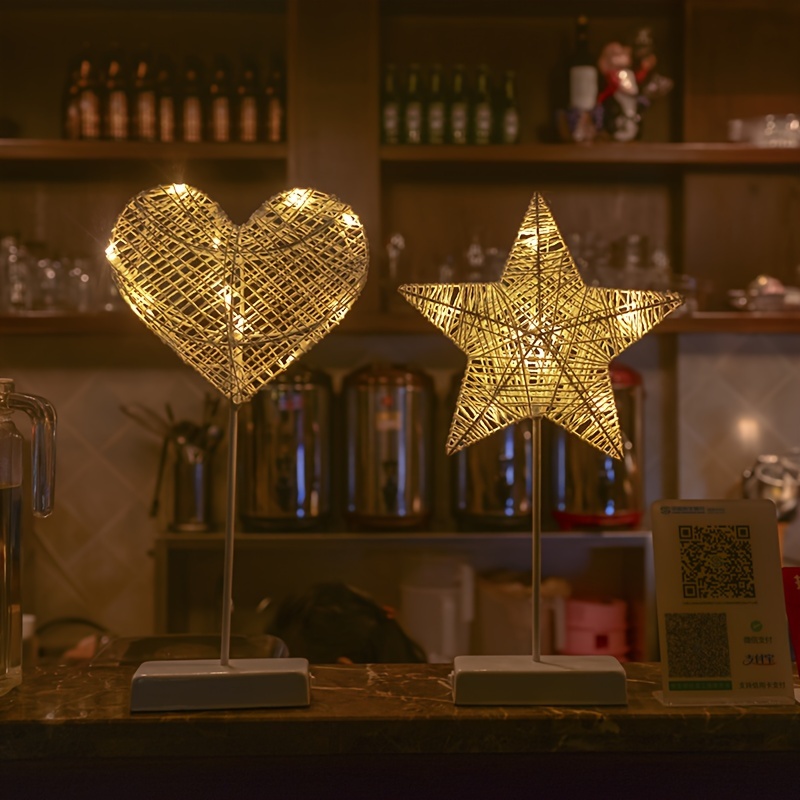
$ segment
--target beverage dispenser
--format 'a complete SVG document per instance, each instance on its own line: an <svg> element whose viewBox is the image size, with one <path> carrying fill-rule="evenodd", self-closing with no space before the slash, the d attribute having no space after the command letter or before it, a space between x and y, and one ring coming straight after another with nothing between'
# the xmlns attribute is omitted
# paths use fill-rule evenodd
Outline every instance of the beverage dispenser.
<svg viewBox="0 0 800 800"><path fill-rule="evenodd" d="M408 365L366 365L345 377L343 392L346 412L347 460L346 517L350 527L364 530L413 529L422 527L429 521L432 511L432 452L434 389L432 379L425 373Z"/></svg>
<svg viewBox="0 0 800 800"><path fill-rule="evenodd" d="M553 515L561 530L621 529L636 528L641 520L643 509L642 482L640 468L641 450L642 378L636 371L616 361L611 364L610 373L623 441L624 456L621 460L611 457L557 426L553 439L554 497Z"/></svg>
<svg viewBox="0 0 800 800"><path fill-rule="evenodd" d="M300 530L321 527L330 514L330 415L332 391L330 379L325 373L294 364L256 394L239 412L239 460L240 514L244 528L249 531L270 530Z"/></svg>

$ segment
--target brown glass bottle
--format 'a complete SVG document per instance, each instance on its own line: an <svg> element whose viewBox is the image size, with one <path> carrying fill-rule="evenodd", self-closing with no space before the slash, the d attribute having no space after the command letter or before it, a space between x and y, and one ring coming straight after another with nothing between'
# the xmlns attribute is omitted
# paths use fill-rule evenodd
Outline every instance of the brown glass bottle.
<svg viewBox="0 0 800 800"><path fill-rule="evenodd" d="M95 58L88 52L84 52L80 58L77 80L79 116L79 138L91 140L100 139L102 130L101 121L101 107L100 84L99 76Z"/></svg>
<svg viewBox="0 0 800 800"><path fill-rule="evenodd" d="M162 142L176 142L178 123L177 119L178 109L178 101L175 88L173 63L167 56L161 56L158 62L156 81L158 140Z"/></svg>
<svg viewBox="0 0 800 800"><path fill-rule="evenodd" d="M258 140L261 123L261 110L259 93L258 69L256 63L248 59L243 62L241 73L236 92L236 114L235 137L242 142L254 142Z"/></svg>
<svg viewBox="0 0 800 800"><path fill-rule="evenodd" d="M286 110L285 101L285 91L283 71L279 66L275 65L272 69L265 88L265 106L264 110L265 126L265 133L264 138L267 142L274 143L284 142L285 138Z"/></svg>
<svg viewBox="0 0 800 800"><path fill-rule="evenodd" d="M65 84L62 105L62 135L64 139L80 139L80 104L79 100L80 92L79 86L80 68L81 59L76 59L69 68Z"/></svg>
<svg viewBox="0 0 800 800"><path fill-rule="evenodd" d="M143 141L154 141L158 139L156 82L155 77L155 67L151 54L145 50L135 59L133 78L133 100L132 105L133 115L132 138Z"/></svg>
<svg viewBox="0 0 800 800"><path fill-rule="evenodd" d="M180 105L181 109L180 118L180 138L186 142L199 142L203 140L203 127L205 103L204 99L202 66L198 59L190 57L185 60Z"/></svg>
<svg viewBox="0 0 800 800"><path fill-rule="evenodd" d="M130 138L130 100L127 67L122 52L115 48L108 56L104 72L103 113L103 132L104 138L121 141Z"/></svg>
<svg viewBox="0 0 800 800"><path fill-rule="evenodd" d="M217 56L214 61L209 89L208 112L208 140L215 142L230 142L232 138L232 92L229 61L223 56Z"/></svg>

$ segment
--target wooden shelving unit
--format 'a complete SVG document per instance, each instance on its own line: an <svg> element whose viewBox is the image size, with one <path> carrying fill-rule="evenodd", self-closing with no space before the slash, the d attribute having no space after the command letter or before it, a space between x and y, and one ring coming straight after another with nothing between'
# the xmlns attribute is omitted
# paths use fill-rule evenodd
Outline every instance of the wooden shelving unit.
<svg viewBox="0 0 800 800"><path fill-rule="evenodd" d="M749 166L787 168L800 166L800 148L773 148L727 143L645 143L618 143L602 142L583 145L569 144L535 143L511 145L466 146L405 145L383 146L379 152L383 163L434 162L496 163L586 165L639 165L710 168L715 166L744 167Z"/></svg>
<svg viewBox="0 0 800 800"><path fill-rule="evenodd" d="M53 139L0 139L0 163L8 161L22 161L37 162L80 161L84 162L178 160L233 161L286 161L288 150L286 144L244 143L233 142L224 144L207 142L191 143L156 143L133 141L116 142L112 141L77 141Z"/></svg>

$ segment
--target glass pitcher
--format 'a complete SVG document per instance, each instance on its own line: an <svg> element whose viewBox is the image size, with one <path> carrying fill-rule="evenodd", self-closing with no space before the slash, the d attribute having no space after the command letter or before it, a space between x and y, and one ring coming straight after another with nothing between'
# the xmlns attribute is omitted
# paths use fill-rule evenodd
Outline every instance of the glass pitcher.
<svg viewBox="0 0 800 800"><path fill-rule="evenodd" d="M0 695L4 694L22 681L22 638L20 532L21 510L21 491L23 471L23 438L12 421L13 411L20 410L25 411L32 420L32 482L34 515L42 517L49 515L52 510L55 473L55 444L56 414L51 404L42 398L14 392L14 380L0 378Z"/></svg>

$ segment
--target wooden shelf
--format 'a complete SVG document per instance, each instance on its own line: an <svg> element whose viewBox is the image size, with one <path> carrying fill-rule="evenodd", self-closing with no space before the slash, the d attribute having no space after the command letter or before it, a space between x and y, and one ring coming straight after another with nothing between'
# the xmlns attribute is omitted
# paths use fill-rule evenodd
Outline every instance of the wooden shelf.
<svg viewBox="0 0 800 800"><path fill-rule="evenodd" d="M119 312L76 314L61 314L46 312L34 312L22 315L0 315L0 335L81 335L92 334L153 336L132 313L123 309ZM700 312L690 316L667 319L653 331L657 334L731 333L746 334L800 334L800 312L724 312ZM341 333L366 334L383 333L422 334L436 332L434 328L421 317L384 315L371 315L343 323L340 329Z"/></svg>
<svg viewBox="0 0 800 800"><path fill-rule="evenodd" d="M461 532L439 531L357 532L304 532L248 533L236 531L235 542L238 547L258 549L275 545L282 548L292 544L302 546L326 544L391 546L406 543L489 543L493 541L530 541L531 532ZM565 532L559 531L542 531L542 537L548 540L552 539L609 544L623 542L639 543L650 539L651 532L643 530L625 530L620 531ZM203 533L165 533L158 536L157 541L169 546L170 549L221 549L224 544L224 534L217 532Z"/></svg>
<svg viewBox="0 0 800 800"><path fill-rule="evenodd" d="M800 334L800 312L762 312L722 311L720 312L699 312L695 314L673 319L669 317L656 328L655 332L660 334L695 333L777 334L784 333Z"/></svg>
<svg viewBox="0 0 800 800"><path fill-rule="evenodd" d="M0 139L0 161L144 161L163 160L282 161L286 159L288 150L286 144L246 143L235 142L225 143L200 142L196 143L170 143L127 141L81 141L50 139Z"/></svg>
<svg viewBox="0 0 800 800"><path fill-rule="evenodd" d="M599 143L587 145L534 143L530 144L477 146L393 145L380 147L380 159L384 164L445 162L554 164L663 165L709 167L716 166L800 166L800 148L762 148L746 145L722 143ZM187 160L210 160L281 161L288 157L288 148L285 143L169 143L126 141L81 141L50 139L0 139L0 160L28 161Z"/></svg>
<svg viewBox="0 0 800 800"><path fill-rule="evenodd" d="M473 163L570 164L680 166L688 167L737 166L800 166L800 148L761 148L748 145L721 143L599 143L584 145L535 143L531 144L478 146L394 145L381 147L380 156L383 163L469 162Z"/></svg>
<svg viewBox="0 0 800 800"><path fill-rule="evenodd" d="M83 313L32 312L25 314L10 314L0 315L0 335L69 335L74 334L83 335L87 334L124 335L152 335L140 320L136 318L132 312L123 309L115 312Z"/></svg>

